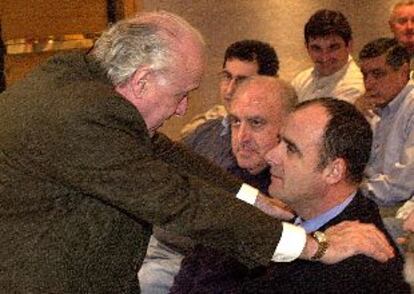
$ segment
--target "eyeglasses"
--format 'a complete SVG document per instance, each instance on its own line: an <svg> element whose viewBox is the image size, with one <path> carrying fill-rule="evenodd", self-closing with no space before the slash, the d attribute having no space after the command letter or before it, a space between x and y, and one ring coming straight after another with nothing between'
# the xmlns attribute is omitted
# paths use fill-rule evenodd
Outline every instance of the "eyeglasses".
<svg viewBox="0 0 414 294"><path fill-rule="evenodd" d="M226 71L223 71L219 73L219 75L220 81L226 83L230 83L232 80L237 85L241 83L241 82L249 77L245 76L234 76L230 73Z"/></svg>

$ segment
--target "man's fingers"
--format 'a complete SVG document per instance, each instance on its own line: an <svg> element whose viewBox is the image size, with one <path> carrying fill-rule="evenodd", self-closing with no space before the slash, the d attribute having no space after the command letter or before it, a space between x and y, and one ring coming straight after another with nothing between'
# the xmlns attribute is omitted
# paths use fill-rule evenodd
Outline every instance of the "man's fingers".
<svg viewBox="0 0 414 294"><path fill-rule="evenodd" d="M359 229L363 233L365 229L365 234L360 237L368 237L367 241L369 241L371 246L366 248L371 251L369 256L373 257L373 258L377 259L376 256L380 259L380 255L386 255L386 257L391 258L394 256L394 249L389 243L384 234L377 229L373 224L365 224L359 223ZM360 252L363 254L366 252Z"/></svg>
<svg viewBox="0 0 414 294"><path fill-rule="evenodd" d="M407 243L408 239L405 237L398 237L397 239L396 237L396 242L401 245L405 245Z"/></svg>
<svg viewBox="0 0 414 294"><path fill-rule="evenodd" d="M388 242L384 234L377 229L373 224L365 224L355 221L352 222L348 221L339 224L330 228L325 232L327 236L329 246L326 255L322 260L323 262L330 263L334 263L354 255L361 254L371 257L381 262L385 262L386 261L394 256L394 250Z"/></svg>

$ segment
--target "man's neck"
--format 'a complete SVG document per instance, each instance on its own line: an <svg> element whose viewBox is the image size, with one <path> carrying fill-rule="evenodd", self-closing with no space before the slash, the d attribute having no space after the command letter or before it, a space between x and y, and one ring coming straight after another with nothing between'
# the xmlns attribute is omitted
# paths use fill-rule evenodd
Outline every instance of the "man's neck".
<svg viewBox="0 0 414 294"><path fill-rule="evenodd" d="M356 186L352 185L346 185L342 187L337 187L331 191L328 191L325 195L319 198L308 201L302 203L296 207L291 207L302 219L307 220L312 219L322 214L339 205L345 201L351 195L357 190Z"/></svg>

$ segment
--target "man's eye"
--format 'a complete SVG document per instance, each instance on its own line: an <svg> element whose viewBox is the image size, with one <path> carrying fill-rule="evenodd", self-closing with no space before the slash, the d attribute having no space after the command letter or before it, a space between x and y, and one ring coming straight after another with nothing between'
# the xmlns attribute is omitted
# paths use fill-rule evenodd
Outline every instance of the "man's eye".
<svg viewBox="0 0 414 294"><path fill-rule="evenodd" d="M373 70L372 75L375 79L378 79L384 77L386 74L386 72L382 71L374 71Z"/></svg>
<svg viewBox="0 0 414 294"><path fill-rule="evenodd" d="M235 83L238 84L239 84L247 78L246 76L239 76L235 78Z"/></svg>
<svg viewBox="0 0 414 294"><path fill-rule="evenodd" d="M232 75L227 72L221 72L219 75L220 79L223 81L229 81L233 78Z"/></svg>
<svg viewBox="0 0 414 294"><path fill-rule="evenodd" d="M290 153L295 153L296 152L296 148L292 145L291 144L287 144L287 152Z"/></svg>
<svg viewBox="0 0 414 294"><path fill-rule="evenodd" d="M250 121L251 126L256 128L261 126L263 125L263 121L259 120L254 120Z"/></svg>
<svg viewBox="0 0 414 294"><path fill-rule="evenodd" d="M279 145L280 144L282 140L281 141L281 137L279 134L276 139L276 145Z"/></svg>
<svg viewBox="0 0 414 294"><path fill-rule="evenodd" d="M321 51L321 48L316 46L310 46L311 51L315 52L316 53Z"/></svg>
<svg viewBox="0 0 414 294"><path fill-rule="evenodd" d="M235 118L230 118L229 123L230 121L230 124L232 127L240 125L240 120Z"/></svg>
<svg viewBox="0 0 414 294"><path fill-rule="evenodd" d="M403 24L407 23L408 19L406 18L399 18L395 21L399 24Z"/></svg>
<svg viewBox="0 0 414 294"><path fill-rule="evenodd" d="M340 45L339 44L335 44L330 47L330 48L332 51L339 50L340 49Z"/></svg>

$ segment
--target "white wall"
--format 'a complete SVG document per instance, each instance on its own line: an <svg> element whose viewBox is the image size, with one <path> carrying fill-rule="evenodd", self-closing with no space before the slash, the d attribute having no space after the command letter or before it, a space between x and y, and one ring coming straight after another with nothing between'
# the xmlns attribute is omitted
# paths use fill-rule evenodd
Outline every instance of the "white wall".
<svg viewBox="0 0 414 294"><path fill-rule="evenodd" d="M217 73L221 70L223 54L227 46L233 42L246 38L263 40L274 46L280 59L280 76L288 80L292 79L297 72L311 65L303 44L303 28L305 23L316 10L323 8L340 10L348 19L353 29L354 35L354 58L365 43L377 37L389 35L388 21L390 6L398 1L388 0L318 0L220 0L144 0L144 10L166 10L180 15L201 31L206 40L208 46L209 62L205 77L199 90L193 94L187 115L183 118L173 118L161 130L171 137L176 138L181 127L196 114L208 109L212 105L219 102L217 95Z"/></svg>

